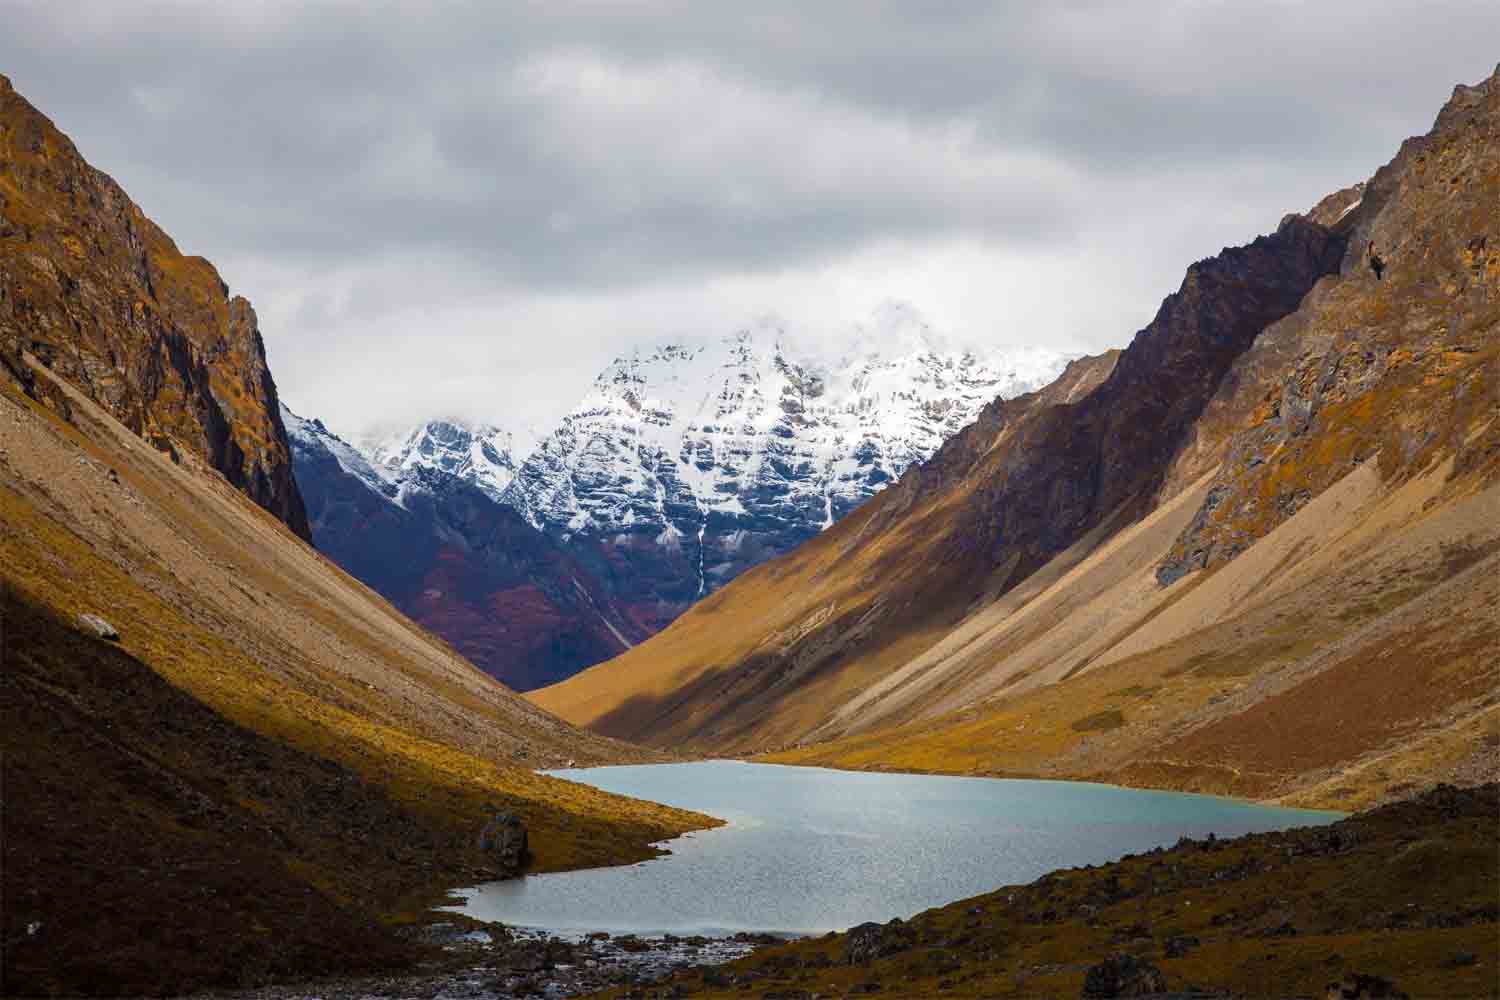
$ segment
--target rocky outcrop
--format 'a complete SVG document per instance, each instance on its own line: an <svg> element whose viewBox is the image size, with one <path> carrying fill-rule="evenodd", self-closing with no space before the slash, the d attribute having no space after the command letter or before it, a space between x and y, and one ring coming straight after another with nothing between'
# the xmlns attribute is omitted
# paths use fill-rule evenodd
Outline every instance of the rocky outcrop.
<svg viewBox="0 0 1500 1000"><path fill-rule="evenodd" d="M67 415L67 397L28 373L29 357L70 383L155 447L173 455L192 452L305 539L309 537L305 511L292 474L291 458L255 314L247 300L232 295L209 261L182 255L168 236L146 217L111 178L87 164L73 144L0 76L0 366L24 390Z"/></svg>
<svg viewBox="0 0 1500 1000"><path fill-rule="evenodd" d="M1164 993L1168 987L1165 977L1158 968L1127 952L1112 956L1088 969L1081 995L1084 1000L1101 1000L1105 998L1147 997Z"/></svg>
<svg viewBox="0 0 1500 1000"><path fill-rule="evenodd" d="M1219 473L1202 508L1158 569L1160 582L1168 585L1190 571L1227 564L1356 467L1374 461L1388 483L1451 459L1455 472L1489 480L1500 474L1500 426L1491 418L1500 408L1500 252L1500 143L1500 77L1498 73L1475 87L1458 86L1428 135L1409 140L1338 214L1335 227L1347 244L1337 285L1312 298L1296 317L1268 332L1242 360L1211 407L1211 425L1235 429ZM1373 247L1383 262L1380 275L1369 264Z"/></svg>
<svg viewBox="0 0 1500 1000"><path fill-rule="evenodd" d="M1326 996L1328 1000L1410 1000L1410 995L1396 987L1394 983L1380 976L1352 972L1346 974L1339 980L1328 985Z"/></svg>
<svg viewBox="0 0 1500 1000"><path fill-rule="evenodd" d="M480 668L510 686L524 690L555 681L620 652L646 637L646 631L612 604L608 594L576 555L576 547L564 548L471 481L416 462L406 470L373 464L318 422L283 411L290 432L297 479L308 506L314 542L321 551L417 622L441 636Z"/></svg>
<svg viewBox="0 0 1500 1000"><path fill-rule="evenodd" d="M866 922L849 929L845 937L845 963L851 965L867 965L876 960L911 949L916 945L916 936L902 920L896 918L885 924Z"/></svg>
<svg viewBox="0 0 1500 1000"><path fill-rule="evenodd" d="M499 872L502 878L514 877L520 874L529 858L528 835L525 825L520 817L508 811L496 810L481 832L478 841L478 847Z"/></svg>

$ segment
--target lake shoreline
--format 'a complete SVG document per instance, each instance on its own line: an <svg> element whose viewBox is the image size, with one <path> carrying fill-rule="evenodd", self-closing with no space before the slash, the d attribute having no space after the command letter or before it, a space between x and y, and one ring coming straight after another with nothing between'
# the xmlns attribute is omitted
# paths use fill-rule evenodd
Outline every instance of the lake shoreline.
<svg viewBox="0 0 1500 1000"><path fill-rule="evenodd" d="M1415 995L1496 996L1495 844L1500 791L1494 784L1473 788L1446 787L1326 826L1192 841L1122 857L1116 862L1053 870L1026 884L1005 885L897 920L789 942L760 938L741 956L710 965L712 941L697 942L699 961L675 964L665 948L685 940L632 943L641 964L602 988L605 997L839 996L877 993L882 997L1077 995L1085 978L1107 972L1160 977L1169 989L1200 997L1321 994L1329 983L1383 980ZM597 989L601 980L579 980L565 961L528 971L556 940L540 934L518 948L478 942L448 947L482 924L450 916L440 955L417 969L375 977L342 978L204 995L201 1000L359 1000L379 996L506 999L522 995L576 996L574 989ZM609 947L627 951L621 937Z"/></svg>
<svg viewBox="0 0 1500 1000"><path fill-rule="evenodd" d="M1127 788L1095 783L876 773L717 760L686 763L561 770L551 776L724 818L727 824L657 844L670 854L641 865L573 871L477 885L455 891L464 900L449 912L560 934L601 930L617 933L722 936L740 931L817 935L867 921L900 918L1007 883L1024 882L1057 868L1111 862L1123 854L1167 846L1184 837L1225 836L1336 822L1343 814L1261 806L1214 796Z"/></svg>

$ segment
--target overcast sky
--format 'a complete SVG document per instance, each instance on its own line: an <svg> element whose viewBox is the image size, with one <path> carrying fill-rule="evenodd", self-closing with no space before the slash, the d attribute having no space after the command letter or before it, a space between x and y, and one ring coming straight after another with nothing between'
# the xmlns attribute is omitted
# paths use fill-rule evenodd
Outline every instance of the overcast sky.
<svg viewBox="0 0 1500 1000"><path fill-rule="evenodd" d="M1282 215L1371 174L1407 135L1425 132L1455 83L1481 80L1500 58L1500 4L1494 0L1024 3L806 2L339 4L0 1L0 69L190 253L203 254L257 307L276 379L291 407L348 433L443 413L544 425L573 404L602 363L634 346L680 335L724 334L758 317L777 316L805 338L844 331L892 301L908 304L953 338L1094 350L1127 342L1194 260L1273 228Z"/></svg>

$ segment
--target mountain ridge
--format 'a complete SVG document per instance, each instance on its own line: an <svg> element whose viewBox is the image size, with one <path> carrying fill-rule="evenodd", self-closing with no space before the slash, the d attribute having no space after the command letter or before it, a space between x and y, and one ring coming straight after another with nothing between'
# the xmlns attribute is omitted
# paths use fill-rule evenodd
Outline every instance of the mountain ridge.
<svg viewBox="0 0 1500 1000"><path fill-rule="evenodd" d="M228 286L205 258L185 256L109 176L87 164L73 143L0 76L0 247L0 364L18 384L67 416L68 399L32 374L25 358L33 357L106 408L141 437L169 455L191 450L307 541L310 536L305 511L292 474L289 448L254 309L242 296L230 296Z"/></svg>
<svg viewBox="0 0 1500 1000"><path fill-rule="evenodd" d="M899 483L793 554L751 572L639 648L530 697L564 716L604 732L738 754L770 748L781 762L1107 780L1336 805L1376 801L1406 783L1477 773L1496 753L1475 735L1496 718L1491 702L1500 637L1493 590L1500 413L1500 266L1492 249L1500 190L1500 71L1476 87L1458 87L1428 135L1411 139L1367 182L1337 192L1252 245L1197 264L1108 373L1071 394L1058 387L993 407ZM1362 706L1333 740L1319 724L1345 702ZM1292 726L1315 752L1288 756L1274 734ZM1422 628L1440 607L1443 631Z"/></svg>
<svg viewBox="0 0 1500 1000"><path fill-rule="evenodd" d="M295 471L307 504L316 547L347 571L383 595L407 616L445 639L473 663L507 685L522 690L563 679L581 665L608 658L646 638L647 633L618 609L574 553L528 523L474 478L442 471L439 462L446 458L466 462L483 441L472 438L456 449L428 453L400 468L375 463L321 425L284 409L284 421L290 429ZM439 439L451 445L462 439L457 433Z"/></svg>

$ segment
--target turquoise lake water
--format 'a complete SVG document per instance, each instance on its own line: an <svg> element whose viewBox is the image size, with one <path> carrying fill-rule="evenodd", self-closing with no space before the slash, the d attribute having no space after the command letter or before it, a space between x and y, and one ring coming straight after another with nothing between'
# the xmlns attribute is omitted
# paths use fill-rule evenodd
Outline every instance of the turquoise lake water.
<svg viewBox="0 0 1500 1000"><path fill-rule="evenodd" d="M672 855L631 866L532 876L465 890L462 911L478 918L566 934L600 930L613 933L713 935L747 931L806 935L900 917L1007 885L1028 882L1053 869L1106 862L1189 837L1200 838L1328 824L1343 814L1265 807L1214 797L1065 782L846 772L824 769L714 761L698 763L595 768L549 772L610 791L705 812L729 821L727 827L697 832L667 843Z"/></svg>

